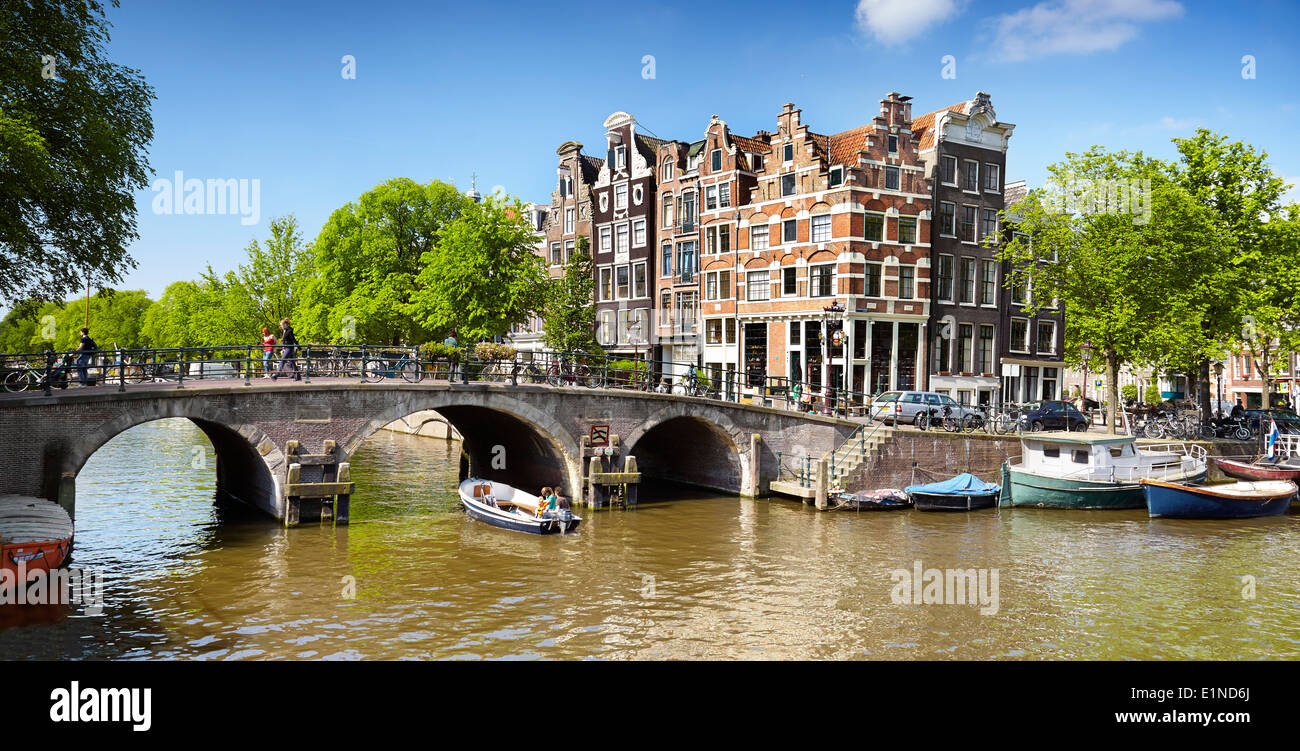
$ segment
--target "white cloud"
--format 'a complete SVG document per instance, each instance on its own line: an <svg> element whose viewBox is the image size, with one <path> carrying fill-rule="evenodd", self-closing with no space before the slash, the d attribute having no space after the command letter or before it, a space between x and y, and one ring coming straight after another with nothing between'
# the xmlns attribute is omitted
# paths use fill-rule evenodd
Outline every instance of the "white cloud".
<svg viewBox="0 0 1300 751"><path fill-rule="evenodd" d="M1140 24L1175 18L1183 13L1183 6L1174 0L1046 0L1033 6L992 19L993 36L992 55L1006 61L1019 61L1052 54L1085 54L1105 50L1114 50L1138 36Z"/></svg>
<svg viewBox="0 0 1300 751"><path fill-rule="evenodd" d="M928 28L957 15L962 0L858 0L856 15L858 27L886 44L902 43L920 34Z"/></svg>

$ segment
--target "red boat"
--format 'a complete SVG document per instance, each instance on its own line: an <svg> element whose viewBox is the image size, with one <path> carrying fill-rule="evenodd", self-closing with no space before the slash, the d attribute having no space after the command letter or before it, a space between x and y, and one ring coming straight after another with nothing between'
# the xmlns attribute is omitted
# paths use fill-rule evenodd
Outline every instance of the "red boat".
<svg viewBox="0 0 1300 751"><path fill-rule="evenodd" d="M1225 458L1214 458L1214 464L1227 476L1241 479L1257 481L1278 480L1288 480L1300 482L1300 463L1295 458L1283 463L1271 463L1262 461L1248 462Z"/></svg>
<svg viewBox="0 0 1300 751"><path fill-rule="evenodd" d="M0 495L0 568L13 571L16 576L21 563L27 571L56 569L66 561L71 551L73 535L73 523L66 511L60 506L47 500L17 495Z"/></svg>

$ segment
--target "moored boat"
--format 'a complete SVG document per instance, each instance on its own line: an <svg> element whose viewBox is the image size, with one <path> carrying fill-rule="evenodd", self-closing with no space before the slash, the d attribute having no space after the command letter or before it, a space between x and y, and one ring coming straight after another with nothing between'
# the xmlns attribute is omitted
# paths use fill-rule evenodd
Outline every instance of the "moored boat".
<svg viewBox="0 0 1300 751"><path fill-rule="evenodd" d="M841 492L831 496L837 505L831 510L878 511L899 510L912 507L913 504L907 493L899 489L879 489L854 493Z"/></svg>
<svg viewBox="0 0 1300 751"><path fill-rule="evenodd" d="M1219 485L1193 486L1157 480L1143 479L1141 483L1150 517L1218 519L1272 516L1284 514L1297 494L1297 484L1289 480L1243 481Z"/></svg>
<svg viewBox="0 0 1300 751"><path fill-rule="evenodd" d="M1270 462L1262 460L1248 462L1227 458L1214 458L1213 462L1225 476L1252 481L1287 480L1300 483L1300 459L1294 458L1284 462Z"/></svg>
<svg viewBox="0 0 1300 751"><path fill-rule="evenodd" d="M0 567L17 573L20 565L27 571L56 569L66 561L71 551L73 539L73 522L65 510L57 504L47 500L24 496L8 494L0 496Z"/></svg>
<svg viewBox="0 0 1300 751"><path fill-rule="evenodd" d="M566 533L576 530L582 518L564 509L541 516L536 515L540 498L503 483L470 477L459 485L459 493L463 506L468 514L474 518L501 528L536 534Z"/></svg>
<svg viewBox="0 0 1300 751"><path fill-rule="evenodd" d="M946 481L909 486L905 489L918 511L967 511L995 507L1001 491L1001 485L987 483L968 473L962 473Z"/></svg>
<svg viewBox="0 0 1300 751"><path fill-rule="evenodd" d="M1177 443L1139 445L1133 436L1094 435L1079 433L1029 433L1021 435L1022 455L1003 464L1002 506L1076 509L1124 509L1145 507L1145 501L1140 480L1151 479L1196 484L1204 483L1207 469L1207 451L1201 446Z"/></svg>

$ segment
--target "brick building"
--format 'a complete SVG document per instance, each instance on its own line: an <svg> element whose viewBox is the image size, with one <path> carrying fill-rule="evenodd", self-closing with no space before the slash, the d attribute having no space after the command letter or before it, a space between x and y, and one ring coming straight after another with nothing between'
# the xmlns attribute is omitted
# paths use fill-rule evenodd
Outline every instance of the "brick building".
<svg viewBox="0 0 1300 751"><path fill-rule="evenodd" d="M1063 380L1065 376L1064 349L1064 313L1060 304L1048 304L1031 315L1027 309L1035 293L1031 276L1027 283L1004 290L998 351L1001 381L1001 400L1010 403L1021 403L1060 398L1064 396ZM1014 217L1014 204L1029 193L1024 180L1005 184L1005 202L1010 216ZM1008 263L1003 263L1001 271L1004 281L1010 269ZM1055 263L1057 258L1042 258L1038 263ZM1005 231L1015 233L1014 225Z"/></svg>

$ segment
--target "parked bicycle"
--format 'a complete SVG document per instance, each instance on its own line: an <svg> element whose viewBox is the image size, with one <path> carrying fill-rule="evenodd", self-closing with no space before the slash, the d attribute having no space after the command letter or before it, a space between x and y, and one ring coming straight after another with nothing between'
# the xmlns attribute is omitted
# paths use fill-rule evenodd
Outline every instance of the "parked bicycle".
<svg viewBox="0 0 1300 751"><path fill-rule="evenodd" d="M373 383L380 382L387 378L395 378L399 376L408 382L415 383L422 379L423 374L418 362L405 352L399 354L373 355L365 360L362 370L362 377L364 381Z"/></svg>

